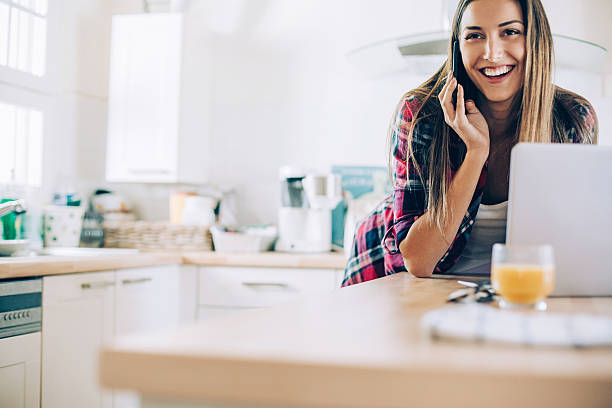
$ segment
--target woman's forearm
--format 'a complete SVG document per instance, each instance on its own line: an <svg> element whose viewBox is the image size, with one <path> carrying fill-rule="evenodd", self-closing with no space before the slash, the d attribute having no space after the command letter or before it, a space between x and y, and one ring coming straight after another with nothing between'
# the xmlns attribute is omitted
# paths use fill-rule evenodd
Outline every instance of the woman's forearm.
<svg viewBox="0 0 612 408"><path fill-rule="evenodd" d="M449 216L446 223L442 227L442 235L436 225L432 221L427 212L422 216L411 226L405 239L400 243L399 248L408 271L418 277L426 277L431 275L437 263L446 252L456 235L473 196L483 167L488 155L488 151L468 151L462 164L451 181L447 197L449 205Z"/></svg>

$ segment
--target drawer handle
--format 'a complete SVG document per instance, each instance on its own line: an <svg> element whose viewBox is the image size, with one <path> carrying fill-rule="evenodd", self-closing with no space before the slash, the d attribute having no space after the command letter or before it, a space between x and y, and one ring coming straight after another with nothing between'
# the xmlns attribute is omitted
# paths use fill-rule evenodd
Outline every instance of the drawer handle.
<svg viewBox="0 0 612 408"><path fill-rule="evenodd" d="M104 281L104 282L81 283L81 289L85 290L86 289L102 289L110 286L114 286L114 282Z"/></svg>
<svg viewBox="0 0 612 408"><path fill-rule="evenodd" d="M262 288L262 289L269 288L275 288L280 290L289 291L297 291L287 283L273 282L242 282L242 285L255 290Z"/></svg>
<svg viewBox="0 0 612 408"><path fill-rule="evenodd" d="M152 278L150 277L145 277L147 278L131 279L126 279L122 280L122 284L126 285L130 284L134 284L147 282L152 281Z"/></svg>

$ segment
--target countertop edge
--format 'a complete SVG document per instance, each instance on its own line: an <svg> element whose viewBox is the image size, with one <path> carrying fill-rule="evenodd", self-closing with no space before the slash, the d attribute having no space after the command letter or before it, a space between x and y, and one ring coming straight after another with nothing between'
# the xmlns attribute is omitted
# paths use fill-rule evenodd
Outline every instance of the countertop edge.
<svg viewBox="0 0 612 408"><path fill-rule="evenodd" d="M446 407L449 401L474 405L474 395L465 391L479 383L478 400L498 401L498 390L510 383L521 389L520 405L566 406L570 403L595 403L606 396L612 398L611 379L604 373L593 373L589 381L581 381L561 373L522 373L472 369L459 371L455 369L437 370L421 365L387 365L315 364L299 361L238 360L219 356L195 356L144 352L136 355L126 351L103 349L100 354L100 380L104 387L115 389L129 389L149 398L175 399L179 401L185 399L241 406L257 406L261 405L325 407L334 406L396 408L408 402L415 406ZM180 381L171 381L165 376L156 376L162 366L171 371L179 363L184 371ZM430 392L433 384L444 384L444 393L435 395ZM126 365L138 366L140 375L125 369ZM254 380L253 372L258 372L260 380ZM304 386L304 378L308 378L308 386ZM501 402L501 406L516 406ZM200 386L203 381L207 387Z"/></svg>
<svg viewBox="0 0 612 408"><path fill-rule="evenodd" d="M192 252L194 251L178 252L151 251L132 254L89 256L46 256L6 259L0 260L0 279L22 278L97 271L177 264L207 266L249 267L290 268L337 269L344 269L346 260L343 254L339 253L313 254L297 254L270 252L262 253L221 253L212 251Z"/></svg>

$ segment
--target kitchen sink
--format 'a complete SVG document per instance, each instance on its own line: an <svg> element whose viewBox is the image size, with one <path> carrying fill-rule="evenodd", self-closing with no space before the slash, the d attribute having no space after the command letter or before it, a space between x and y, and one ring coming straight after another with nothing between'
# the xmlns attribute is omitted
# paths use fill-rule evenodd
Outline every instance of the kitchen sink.
<svg viewBox="0 0 612 408"><path fill-rule="evenodd" d="M0 259L8 260L18 258L42 256L55 256L78 257L91 257L113 255L137 254L141 252L137 249L107 248L90 248L68 247L44 248L36 251L28 250L27 248L15 247L7 247L2 249Z"/></svg>

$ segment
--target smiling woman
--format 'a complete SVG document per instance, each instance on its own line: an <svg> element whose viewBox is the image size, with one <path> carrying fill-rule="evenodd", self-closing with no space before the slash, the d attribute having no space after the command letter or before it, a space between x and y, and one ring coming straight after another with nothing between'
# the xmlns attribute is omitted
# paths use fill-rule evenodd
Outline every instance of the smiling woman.
<svg viewBox="0 0 612 408"><path fill-rule="evenodd" d="M489 274L492 243L504 242L509 179L510 151L517 142L597 143L597 118L591 106L584 98L552 84L553 43L548 21L540 0L460 0L454 15L450 44L458 44L459 52L457 78L452 77L452 54L434 75L419 87L406 93L398 104L390 131L390 165L394 178L394 193L381 203L357 228L343 284L348 285L407 270L416 276L423 277L434 273ZM388 249L394 240L394 248Z"/></svg>

